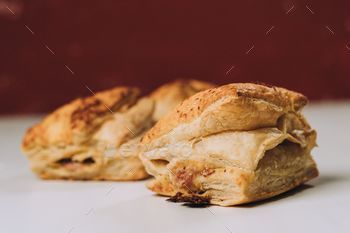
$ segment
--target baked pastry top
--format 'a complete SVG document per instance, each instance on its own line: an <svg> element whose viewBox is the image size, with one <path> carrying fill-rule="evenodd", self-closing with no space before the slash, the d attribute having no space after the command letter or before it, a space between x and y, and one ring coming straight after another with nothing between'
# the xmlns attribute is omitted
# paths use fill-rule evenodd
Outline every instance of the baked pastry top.
<svg viewBox="0 0 350 233"><path fill-rule="evenodd" d="M49 115L44 118L42 122L30 128L27 132L23 140L22 148L26 151L34 149L40 149L39 147L45 148L54 144L64 146L66 145L82 143L89 140L92 132L108 119L112 117L111 113L125 111L136 102L139 96L139 91L137 88L117 87L116 88L98 93L96 95L77 99L59 108Z"/></svg>
<svg viewBox="0 0 350 233"><path fill-rule="evenodd" d="M89 97L77 99L61 107L46 117L39 123L28 130L23 138L22 149L28 156L32 170L42 178L49 179L83 179L106 180L135 180L149 177L138 157L140 139L143 135L156 121L160 117L183 100L196 92L206 89L210 84L194 80L183 81L179 80L161 87L148 96L141 97L139 89L127 87L118 87L98 93Z"/></svg>
<svg viewBox="0 0 350 233"><path fill-rule="evenodd" d="M307 104L307 98L301 94L282 88L246 83L230 84L200 92L186 100L165 117L158 121L156 125L143 136L142 141L144 145L141 157L146 169L155 178L147 185L151 190L162 195L171 196L173 200L178 201L211 203L225 206L239 204L264 199L284 192L318 175L318 171L310 153L316 142L316 133L309 125L301 113L302 108Z"/></svg>

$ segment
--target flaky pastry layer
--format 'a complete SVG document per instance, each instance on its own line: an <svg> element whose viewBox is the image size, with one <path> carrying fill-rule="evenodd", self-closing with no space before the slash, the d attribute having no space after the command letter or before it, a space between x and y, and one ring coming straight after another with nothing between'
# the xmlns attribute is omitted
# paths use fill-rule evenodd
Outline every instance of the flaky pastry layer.
<svg viewBox="0 0 350 233"><path fill-rule="evenodd" d="M309 125L300 112L303 106L307 103L307 99L301 94L284 89L253 84L230 84L198 93L185 101L169 114L158 122L142 139L144 145L141 157L146 169L155 178L147 185L151 190L161 195L170 196L171 200L197 203L210 203L225 206L245 203L268 198L289 190L317 176L318 172L316 165L310 154L316 143L316 133Z"/></svg>
<svg viewBox="0 0 350 233"><path fill-rule="evenodd" d="M140 147L139 142L144 133L163 115L186 98L197 92L208 88L210 84L194 80L183 81L179 80L161 87L146 97L141 97L137 88L117 87L86 98L80 98L65 105L50 114L42 121L28 130L23 139L22 148L24 152L28 156L32 170L44 179L71 179L94 180L134 180L143 179L149 176L146 172L138 156Z"/></svg>

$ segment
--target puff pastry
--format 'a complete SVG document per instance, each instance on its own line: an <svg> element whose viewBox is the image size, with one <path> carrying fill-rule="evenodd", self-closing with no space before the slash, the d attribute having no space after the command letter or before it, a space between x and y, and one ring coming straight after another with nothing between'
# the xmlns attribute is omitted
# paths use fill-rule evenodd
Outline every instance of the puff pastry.
<svg viewBox="0 0 350 233"><path fill-rule="evenodd" d="M317 176L318 172L316 165L310 154L316 143L316 132L309 125L301 113L302 108L307 102L307 98L301 94L281 88L245 83L240 84L230 84L204 91L196 94L185 101L165 117L158 121L156 125L146 133L142 139L144 147L140 156L148 173L155 177L148 184L148 188L161 195L170 196L170 200L197 203L209 203L224 206L236 205L264 199L274 196L291 189Z"/></svg>
<svg viewBox="0 0 350 233"><path fill-rule="evenodd" d="M22 145L22 149L29 159L32 170L44 179L67 179L100 180L136 180L145 178L149 176L146 172L138 156L139 152L139 142L144 133L163 115L186 98L197 92L213 87L211 84L194 80L179 80L161 87L146 97L140 97L140 92L137 88L119 87L98 93L92 96L75 100L58 109L46 117L43 121L29 129L25 134Z"/></svg>

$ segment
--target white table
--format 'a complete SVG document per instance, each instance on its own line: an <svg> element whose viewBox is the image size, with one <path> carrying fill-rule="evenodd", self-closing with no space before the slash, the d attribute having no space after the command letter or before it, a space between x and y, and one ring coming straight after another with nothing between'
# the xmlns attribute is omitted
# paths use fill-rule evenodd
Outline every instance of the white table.
<svg viewBox="0 0 350 233"><path fill-rule="evenodd" d="M145 181L137 182L80 182L58 181L43 181L38 179L29 171L26 160L19 150L19 146L24 130L34 122L38 121L39 117L0 117L0 146L1 150L0 161L0 232L28 232L45 233L58 232L62 233L95 232L213 232L221 233L230 232L238 233L249 232L309 232L350 232L350 109L350 101L340 103L322 103L314 104L307 108L305 112L311 124L318 132L318 146L313 153L321 173L320 177L310 182L310 186L305 186L274 199L253 205L226 208L222 207L212 206L205 208L190 208L178 203L166 202L165 198L154 195L144 187Z"/></svg>

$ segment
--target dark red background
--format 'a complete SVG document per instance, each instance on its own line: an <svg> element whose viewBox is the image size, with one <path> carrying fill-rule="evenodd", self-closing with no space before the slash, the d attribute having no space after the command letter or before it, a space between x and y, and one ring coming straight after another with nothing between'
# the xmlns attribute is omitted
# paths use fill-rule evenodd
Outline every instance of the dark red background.
<svg viewBox="0 0 350 233"><path fill-rule="evenodd" d="M75 97L90 94L85 85L96 91L118 85L138 85L146 92L164 82L177 78L195 78L219 83L256 81L283 86L303 92L311 99L350 98L350 0L328 1L237 1L167 1L163 0L143 1L123 0L115 1L52 0L10 1L0 0L0 113L21 113L49 111ZM54 56L45 46L49 47L55 54ZM27 25L35 34L31 33L26 27ZM315 13L311 14L306 5ZM15 16L6 8L11 8ZM266 36L266 31L274 27ZM65 65L73 71L73 76ZM231 66L236 66L227 74ZM326 26L335 33L330 32ZM254 45L253 49L246 53Z"/></svg>

